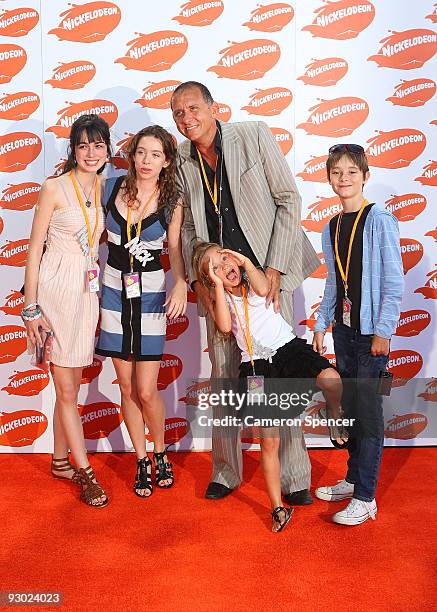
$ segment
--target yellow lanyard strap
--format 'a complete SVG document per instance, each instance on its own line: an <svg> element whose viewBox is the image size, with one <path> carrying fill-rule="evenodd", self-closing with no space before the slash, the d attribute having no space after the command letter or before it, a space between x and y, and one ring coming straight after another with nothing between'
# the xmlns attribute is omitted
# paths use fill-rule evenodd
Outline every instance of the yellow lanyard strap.
<svg viewBox="0 0 437 612"><path fill-rule="evenodd" d="M364 200L353 225L349 241L346 263L346 270L344 270L340 259L338 241L339 243L339 234L343 211L339 215L336 226L334 245L336 260L341 277L342 278L345 290L345 295L347 296L349 268L352 248L357 226L365 207L368 203L368 201Z"/></svg>
<svg viewBox="0 0 437 612"><path fill-rule="evenodd" d="M207 177L204 165L202 155L196 147L196 150L198 155L204 182L207 188L209 194L213 203L216 214L219 215L220 211L217 205L218 198L217 183L217 177L215 172L214 175L214 183L213 187L214 191L211 190L211 187Z"/></svg>
<svg viewBox="0 0 437 612"><path fill-rule="evenodd" d="M88 237L88 242L90 249L90 254L92 254L92 250L93 248L96 235L98 229L99 211L99 184L97 176L95 178L95 225L94 230L91 234L91 229L89 220L87 212L76 180L73 171L70 171L70 178L72 182L85 219L87 229Z"/></svg>
<svg viewBox="0 0 437 612"><path fill-rule="evenodd" d="M158 191L158 185L157 185L148 200L145 206L142 214L138 222L136 230L136 237L140 238L142 223L142 221L152 200ZM132 241L131 240L131 222L130 224L131 214L132 210L130 206L128 206L127 219L127 234L128 242ZM130 261L131 271L133 271L133 257L134 256L130 255Z"/></svg>
<svg viewBox="0 0 437 612"><path fill-rule="evenodd" d="M245 314L246 330L244 329L232 294L228 289L227 292L230 297L231 301L237 317L238 322L244 338L252 367L254 368L253 351L252 343L249 324L248 299L247 300L246 290L244 285L242 285L241 288L243 299L244 308Z"/></svg>

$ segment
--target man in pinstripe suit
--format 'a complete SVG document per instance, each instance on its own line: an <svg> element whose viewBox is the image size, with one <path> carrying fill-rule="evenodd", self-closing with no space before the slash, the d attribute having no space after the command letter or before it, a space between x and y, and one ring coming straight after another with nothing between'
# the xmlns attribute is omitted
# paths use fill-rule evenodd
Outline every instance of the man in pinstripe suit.
<svg viewBox="0 0 437 612"><path fill-rule="evenodd" d="M321 263L301 228L301 200L289 167L265 122L250 122L227 124L217 121L215 117L217 107L208 89L200 83L189 81L176 88L172 97L171 106L177 129L186 139L178 148L178 177L186 206L182 235L182 247L190 282L198 298L200 316L206 314L209 354L212 365L211 378L237 378L240 352L233 337L219 338L214 334L214 322L208 311L211 307L209 296L195 279L191 267L191 256L196 240L213 241L240 252L264 269L272 287L266 299L268 305L273 301L276 312L280 310L286 320L293 326L292 292ZM281 462L281 483L285 498L290 504L309 504L312 500L309 492L311 468L301 428L281 428L280 458ZM206 498L217 499L224 497L238 487L242 478L242 457L239 429L212 427L212 454L213 462L212 479L206 491ZM214 417L220 418L221 408L214 408Z"/></svg>

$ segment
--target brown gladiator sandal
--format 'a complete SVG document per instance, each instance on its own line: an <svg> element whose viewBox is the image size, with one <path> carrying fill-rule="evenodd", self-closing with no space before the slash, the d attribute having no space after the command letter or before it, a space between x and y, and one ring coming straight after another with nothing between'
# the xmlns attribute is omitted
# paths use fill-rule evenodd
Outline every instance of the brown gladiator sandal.
<svg viewBox="0 0 437 612"><path fill-rule="evenodd" d="M83 502L92 507L97 508L103 508L110 502L106 494L100 485L96 481L94 483L95 475L90 465L86 469L80 468L78 471L80 479L80 482L82 489L80 497ZM97 504L91 503L101 497L104 497L104 500Z"/></svg>
<svg viewBox="0 0 437 612"><path fill-rule="evenodd" d="M59 479L66 480L72 482L76 484L80 484L80 478L78 472L74 466L70 463L68 457L56 459L57 458L52 457L51 468L51 472L53 477ZM73 474L71 478L67 476L58 474L55 472L67 472L69 471L73 471Z"/></svg>

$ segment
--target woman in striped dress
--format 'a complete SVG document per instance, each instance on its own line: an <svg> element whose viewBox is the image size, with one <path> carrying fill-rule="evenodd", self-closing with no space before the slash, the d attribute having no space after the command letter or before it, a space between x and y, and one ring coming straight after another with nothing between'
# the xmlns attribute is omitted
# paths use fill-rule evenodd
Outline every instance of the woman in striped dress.
<svg viewBox="0 0 437 612"><path fill-rule="evenodd" d="M185 313L187 293L180 235L182 220L182 205L178 198L175 177L176 148L171 134L159 126L148 126L135 135L130 144L128 154L129 167L127 175L106 181L105 197L109 253L104 273L101 301L101 324L96 353L112 358L120 387L123 416L137 456L137 468L133 492L143 498L152 494L152 463L146 452L144 424L148 426L154 445L156 485L161 488L169 488L174 482L172 467L166 456L164 442L165 405L157 389L157 381L166 333L166 317L175 318ZM160 260L163 243L167 236L170 262L175 283L166 300L165 277Z"/></svg>

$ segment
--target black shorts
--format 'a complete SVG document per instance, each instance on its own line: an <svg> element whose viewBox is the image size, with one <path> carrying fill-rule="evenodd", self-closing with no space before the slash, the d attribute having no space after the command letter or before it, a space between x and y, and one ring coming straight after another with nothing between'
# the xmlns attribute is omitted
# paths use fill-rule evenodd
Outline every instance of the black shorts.
<svg viewBox="0 0 437 612"><path fill-rule="evenodd" d="M292 340L280 348L272 358L272 362L266 359L258 359L254 361L256 375L263 375L266 378L293 378L297 379L316 378L322 370L333 367L326 358L314 351L312 347L306 340L297 337ZM240 371L239 378L244 378L253 374L251 362L242 362L240 365Z"/></svg>

